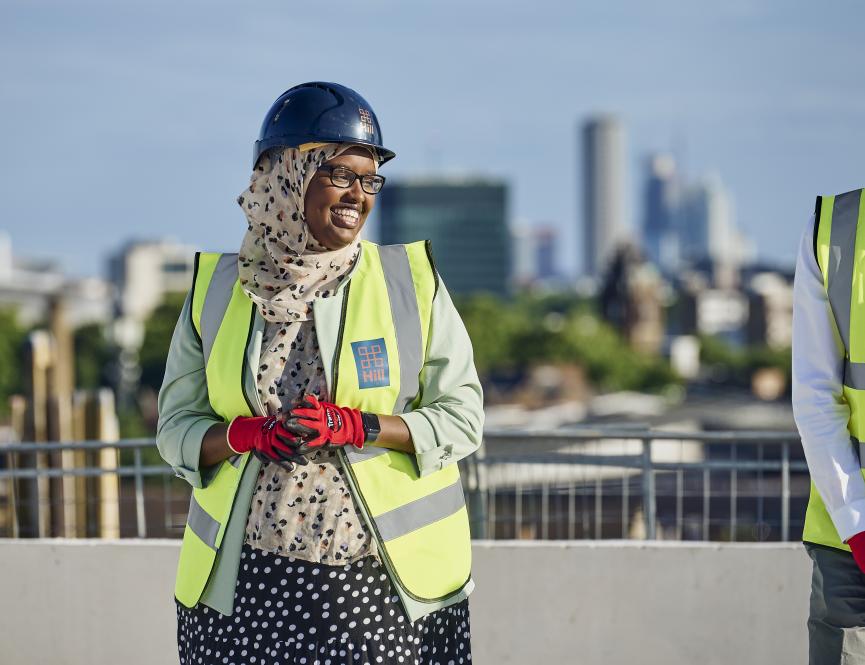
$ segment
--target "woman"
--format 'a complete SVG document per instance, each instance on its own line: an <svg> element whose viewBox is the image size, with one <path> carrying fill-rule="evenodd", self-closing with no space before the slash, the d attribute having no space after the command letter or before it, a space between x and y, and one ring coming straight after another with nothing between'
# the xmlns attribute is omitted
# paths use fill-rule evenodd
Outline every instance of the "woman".
<svg viewBox="0 0 865 665"><path fill-rule="evenodd" d="M383 147L376 115L362 97L346 87L328 83L311 83L293 87L277 100L266 117L256 146L250 186L238 199L249 224L238 254L198 254L194 282L173 335L160 396L157 442L162 457L194 488L176 579L180 663L465 663L471 660L467 596L472 591L468 522L456 462L478 448L483 430L482 396L466 332L423 243L383 247L360 241L359 234L385 181L376 168L395 155Z"/></svg>

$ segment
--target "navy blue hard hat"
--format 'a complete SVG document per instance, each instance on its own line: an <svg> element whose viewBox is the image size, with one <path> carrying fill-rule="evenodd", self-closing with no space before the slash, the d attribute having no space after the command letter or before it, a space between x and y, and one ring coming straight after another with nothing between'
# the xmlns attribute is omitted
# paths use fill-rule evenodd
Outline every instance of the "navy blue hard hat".
<svg viewBox="0 0 865 665"><path fill-rule="evenodd" d="M283 93L273 104L265 117L257 140L254 146L253 169L262 153L273 148L298 147L307 143L349 143L373 147L377 152L380 165L393 158L396 153L383 147L381 131L377 118L368 102L355 91L339 84L324 82L310 82L295 86Z"/></svg>

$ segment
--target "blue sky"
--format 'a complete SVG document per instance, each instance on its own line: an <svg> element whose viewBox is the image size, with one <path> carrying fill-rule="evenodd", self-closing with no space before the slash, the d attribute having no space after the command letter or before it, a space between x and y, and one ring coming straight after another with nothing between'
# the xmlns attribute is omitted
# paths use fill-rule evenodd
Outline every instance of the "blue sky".
<svg viewBox="0 0 865 665"><path fill-rule="evenodd" d="M576 126L595 110L619 113L627 127L630 222L639 224L643 157L650 151L675 148L691 178L717 171L734 196L739 225L755 240L761 257L789 264L816 194L841 192L865 185L865 88L861 74L865 53L860 28L865 12L860 3L761 2L696 3L687 1L578 3L541 0L520 3L439 1L432 3L379 1L322 3L126 0L122 2L5 0L0 5L0 193L3 202L0 227L11 235L16 254L60 259L68 271L101 274L105 256L129 238L173 237L209 250L237 251L246 223L234 200L248 181L252 146L265 110L281 91L304 80L335 80L359 90L376 109L386 142L398 155L382 172L392 178L442 170L480 173L504 178L511 184L510 213L516 223L553 223L563 229L563 263L573 270L579 254Z"/></svg>

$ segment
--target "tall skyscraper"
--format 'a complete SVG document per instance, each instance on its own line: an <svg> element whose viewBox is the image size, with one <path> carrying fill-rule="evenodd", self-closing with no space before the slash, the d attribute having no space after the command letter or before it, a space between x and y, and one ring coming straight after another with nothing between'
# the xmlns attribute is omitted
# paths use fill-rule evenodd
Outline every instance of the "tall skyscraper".
<svg viewBox="0 0 865 665"><path fill-rule="evenodd" d="M666 272L674 271L678 262L678 236L676 226L676 217L679 200L679 187L676 172L675 162L672 156L664 154L657 154L649 157L646 164L647 170L644 193L643 248L649 260Z"/></svg>
<svg viewBox="0 0 865 665"><path fill-rule="evenodd" d="M729 195L719 177L713 176L687 188L684 193L680 215L679 229L682 257L690 262L710 261L723 264L738 263L741 259L740 239L734 224L732 203Z"/></svg>
<svg viewBox="0 0 865 665"><path fill-rule="evenodd" d="M625 182L624 132L620 122L615 116L605 115L589 119L582 127L582 171L583 193L584 261L583 271L585 275L596 278L601 276L621 237L624 213Z"/></svg>
<svg viewBox="0 0 865 665"><path fill-rule="evenodd" d="M435 263L451 293L493 292L503 295L509 291L510 264L510 235L508 231L506 209L507 187L504 182L477 178L467 179L436 178L404 181L397 183L388 182L378 197L377 204L380 240L384 244L402 243L431 239Z"/></svg>

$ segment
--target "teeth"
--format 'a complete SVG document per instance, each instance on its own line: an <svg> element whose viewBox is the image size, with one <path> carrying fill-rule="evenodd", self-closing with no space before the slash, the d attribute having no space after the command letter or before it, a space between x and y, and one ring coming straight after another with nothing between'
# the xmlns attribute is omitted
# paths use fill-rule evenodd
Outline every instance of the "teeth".
<svg viewBox="0 0 865 665"><path fill-rule="evenodd" d="M355 220L359 220L359 215L358 211L351 209L343 208L338 209L334 209L333 212L338 215Z"/></svg>

